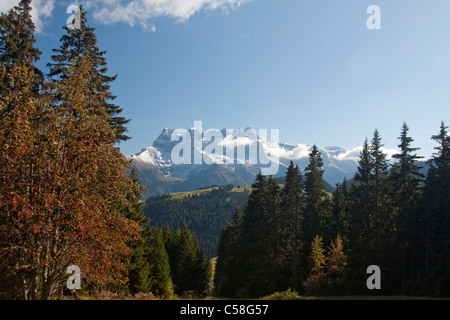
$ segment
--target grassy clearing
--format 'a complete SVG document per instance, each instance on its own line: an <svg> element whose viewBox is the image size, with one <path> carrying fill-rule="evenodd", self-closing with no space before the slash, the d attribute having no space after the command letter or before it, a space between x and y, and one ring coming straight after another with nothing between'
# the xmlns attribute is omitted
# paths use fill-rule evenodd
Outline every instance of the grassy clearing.
<svg viewBox="0 0 450 320"><path fill-rule="evenodd" d="M170 194L173 199L183 199L190 196L199 195L209 192L213 190L216 190L220 187L210 187L212 188L203 189L192 191L184 192L172 193ZM248 192L252 189L251 188L250 186L246 186L244 187L234 188L230 191L232 192Z"/></svg>
<svg viewBox="0 0 450 320"><path fill-rule="evenodd" d="M183 199L190 196L203 194L204 193L211 192L212 190L219 189L216 187L211 188L206 189L191 191L187 192L183 192L175 193L170 194L173 199Z"/></svg>

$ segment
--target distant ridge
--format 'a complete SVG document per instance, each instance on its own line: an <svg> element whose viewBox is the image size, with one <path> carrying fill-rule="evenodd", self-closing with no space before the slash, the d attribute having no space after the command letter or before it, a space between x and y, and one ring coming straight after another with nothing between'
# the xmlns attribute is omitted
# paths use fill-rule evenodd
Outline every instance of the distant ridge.
<svg viewBox="0 0 450 320"><path fill-rule="evenodd" d="M159 136L153 143L136 154L128 157L131 161L131 166L136 169L142 184L147 188L144 198L151 196L168 193L190 191L213 185L221 186L228 185L240 186L251 185L261 169L262 165L236 164L215 164L209 165L205 163L197 164L174 164L171 158L172 149L180 142L170 140L174 130L169 128L164 128ZM323 158L324 179L329 190L346 178L349 180L353 178L357 170L357 163L362 147L357 147L349 151L337 146L322 147L318 146ZM309 162L308 153L312 147L304 144L292 145L280 143L275 147L258 136L254 142L250 138L247 143L257 143L272 153L276 151L279 161L279 171L273 177L283 177L291 160L303 171ZM189 132L193 137L193 128Z"/></svg>

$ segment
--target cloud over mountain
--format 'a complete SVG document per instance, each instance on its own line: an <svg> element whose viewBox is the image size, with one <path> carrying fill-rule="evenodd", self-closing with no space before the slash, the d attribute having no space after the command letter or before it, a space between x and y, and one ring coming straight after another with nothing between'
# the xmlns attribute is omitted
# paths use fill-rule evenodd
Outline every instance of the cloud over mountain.
<svg viewBox="0 0 450 320"><path fill-rule="evenodd" d="M136 168L142 182L147 188L146 196L170 192L187 191L211 185L224 185L228 184L241 185L250 185L263 167L262 163L237 162L238 148L245 147L245 159L250 159L250 147L258 145L258 149L262 148L263 153L270 154L271 161L276 162L279 171L274 176L283 177L291 160L303 170L308 164L311 147L305 144L291 145L268 140L260 136L246 137L242 136L231 138L233 135L228 135L216 145L223 146L233 141L235 150L231 154L236 158L226 162L221 160L229 155L221 152L219 157L213 154L208 155L214 160L212 164L206 161L208 157L204 157L201 163L193 164L189 160L193 155L193 149L189 153L188 160L180 164L173 163L172 152L179 143L176 130L165 128L151 146L145 148L137 154L128 157L132 162L132 166ZM324 162L324 179L332 185L341 181L345 178L349 179L353 177L356 171L357 163L362 147L358 147L348 151L336 146L320 148ZM210 142L203 141L201 153L203 156L207 155L206 150ZM193 141L193 129L189 130L190 141ZM225 128L220 132L225 134ZM195 148L191 142L191 148ZM172 139L174 134L176 138Z"/></svg>

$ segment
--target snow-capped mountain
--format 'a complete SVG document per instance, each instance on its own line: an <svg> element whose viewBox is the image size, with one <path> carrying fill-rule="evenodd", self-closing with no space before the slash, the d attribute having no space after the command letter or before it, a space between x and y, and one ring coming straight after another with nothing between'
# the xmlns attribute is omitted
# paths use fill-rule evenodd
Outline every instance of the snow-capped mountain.
<svg viewBox="0 0 450 320"><path fill-rule="evenodd" d="M238 137L228 136L225 129L215 132L215 138L206 139L207 135L202 130L192 129L181 132L173 129L165 128L151 146L128 158L132 160L131 165L137 170L140 180L147 187L146 197L171 192L189 191L208 186L232 184L236 186L251 185L260 169L267 168L269 160L271 166L277 167L277 172L272 175L275 177L284 176L287 168L291 160L303 170L309 163L308 155L312 147L302 144L296 146L272 141L258 134ZM333 185L342 181L345 176L348 180L353 177L357 168L357 161L362 148L360 147L348 151L336 146L319 148L324 162L324 180ZM238 154L245 151L245 161L238 162ZM226 150L226 142L234 142L233 148ZM257 157L252 160L252 152L257 152ZM212 147L215 143L215 152L211 152ZM179 152L182 146L186 147L183 151ZM264 162L261 157L266 157Z"/></svg>

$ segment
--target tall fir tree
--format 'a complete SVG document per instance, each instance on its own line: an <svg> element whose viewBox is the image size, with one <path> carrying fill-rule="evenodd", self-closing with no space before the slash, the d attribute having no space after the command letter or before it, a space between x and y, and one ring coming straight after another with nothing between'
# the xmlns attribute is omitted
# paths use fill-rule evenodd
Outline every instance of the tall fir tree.
<svg viewBox="0 0 450 320"><path fill-rule="evenodd" d="M35 30L35 26L32 20L31 13L31 0L21 0L18 4L6 13L0 13L0 64L5 67L5 72L10 74L14 65L26 62L25 65L29 66L33 71L33 81L32 86L34 94L37 95L40 88L44 81L44 76L40 69L35 64L39 60L42 53L35 45L36 40L34 34ZM7 78L3 78L0 84L0 93L2 94L8 84L4 82Z"/></svg>
<svg viewBox="0 0 450 320"><path fill-rule="evenodd" d="M36 41L34 34L35 26L31 17L31 0L21 0L18 5L9 10L8 14L0 13L0 64L13 64L22 61L29 61L32 65L40 59L41 51L34 46Z"/></svg>
<svg viewBox="0 0 450 320"><path fill-rule="evenodd" d="M333 190L331 210L332 214L331 233L334 234L339 234L342 239L343 243L348 243L350 234L350 191L346 177L342 183L343 184L337 184L334 190Z"/></svg>
<svg viewBox="0 0 450 320"><path fill-rule="evenodd" d="M266 249L262 240L265 236L262 231L264 227L265 208L268 192L268 185L267 178L260 172L252 185L251 192L243 211L242 232L241 242L243 243L241 256L243 259L241 269L241 282L239 285L241 289L238 295L247 296L251 296L258 295L264 289L260 282L263 277L261 267L264 263L265 259L265 251Z"/></svg>
<svg viewBox="0 0 450 320"><path fill-rule="evenodd" d="M260 282L266 290L261 294L269 294L279 290L285 285L288 280L289 275L284 269L284 255L282 251L284 220L281 214L281 200L280 187L276 179L270 176L267 181L267 193L264 200L264 206L263 210L264 214L261 218L260 232L260 240L265 248L265 258L262 265L263 269L262 276Z"/></svg>
<svg viewBox="0 0 450 320"><path fill-rule="evenodd" d="M396 233L394 214L395 214L392 198L390 182L388 178L389 168L379 131L375 130L370 145L366 141L360 155L358 171L355 176L355 180L350 190L350 209L352 229L350 233L349 262L355 273L359 275L363 274L363 265L385 265L385 288L391 289L397 285L390 280L395 279L397 275L392 263L395 258L391 248L395 245ZM356 277L351 279L356 284L360 282L361 278Z"/></svg>
<svg viewBox="0 0 450 320"><path fill-rule="evenodd" d="M450 139L448 133L448 128L442 120L441 124L439 134L431 136L433 140L438 143L436 150L429 162L430 167L427 174L424 192L425 222L425 272L430 291L434 294L445 295L450 294L450 231L450 143Z"/></svg>
<svg viewBox="0 0 450 320"><path fill-rule="evenodd" d="M152 227L147 230L148 235L145 238L151 250L150 251L148 257L148 261L150 265L150 285L148 291L160 297L169 298L173 296L173 284L171 279L170 270L169 258L165 247L163 235L163 231L156 227Z"/></svg>
<svg viewBox="0 0 450 320"><path fill-rule="evenodd" d="M304 220L305 224L303 228L304 232L304 243L310 243L316 235L320 235L325 238L325 242L329 240L328 236L330 235L330 196L324 191L323 174L323 160L320 151L315 144L309 154L309 163L305 169L305 209Z"/></svg>
<svg viewBox="0 0 450 320"><path fill-rule="evenodd" d="M373 166L371 159L371 155L370 146L368 142L368 139L366 137L364 144L363 143L363 148L360 154L360 159L359 157L358 163L357 172L355 176L355 181L363 185L367 185L369 181L372 172Z"/></svg>
<svg viewBox="0 0 450 320"><path fill-rule="evenodd" d="M218 296L229 297L234 297L237 293L240 274L240 264L244 259L240 256L241 250L241 242L240 244L242 216L237 208L230 221L221 233L217 251L217 257L214 278L215 292Z"/></svg>
<svg viewBox="0 0 450 320"><path fill-rule="evenodd" d="M304 204L304 191L302 187L303 182L302 175L298 166L291 161L286 173L284 187L282 191L282 200L280 216L281 220L280 227L281 238L279 248L280 252L283 256L283 263L286 267L283 273L285 276L285 282L292 288L299 289L301 285L302 266L305 259L302 255L302 240L303 236L302 231L302 227Z"/></svg>
<svg viewBox="0 0 450 320"><path fill-rule="evenodd" d="M423 158L414 152L420 149L412 147L411 144L414 140L408 136L409 127L404 122L399 139L400 143L398 146L400 152L392 156L397 161L391 166L390 177L392 188L395 214L394 221L398 236L397 240L398 244L396 247L399 248L398 256L400 256L402 261L399 272L401 280L401 286L400 290L402 294L405 292L405 284L407 275L411 279L417 271L414 267L418 260L417 252L423 239L421 236L422 223L418 206L421 195L421 186L423 182L424 175L420 171L418 161Z"/></svg>
<svg viewBox="0 0 450 320"><path fill-rule="evenodd" d="M184 223L182 229L177 228L168 242L167 247L167 251L169 256L171 275L174 287L174 292L178 294L182 294L186 292L193 292L199 296L206 294L209 287L211 269L209 259L200 250L197 237L189 229L186 223Z"/></svg>
<svg viewBox="0 0 450 320"><path fill-rule="evenodd" d="M131 121L120 116L123 109L113 103L116 97L111 92L111 84L116 80L117 76L108 76L107 62L105 57L106 51L101 51L97 45L97 38L95 32L95 28L89 27L87 23L86 13L80 5L80 28L71 28L64 26L63 28L67 33L61 37L61 48L52 50L56 53L51 57L54 63L48 63L49 71L49 76L56 82L67 78L67 70L74 60L83 56L87 56L92 62L91 70L92 77L89 86L89 93L85 98L101 103L108 116L108 121L116 135L117 142L125 141L131 139L126 134L127 130L126 125Z"/></svg>
<svg viewBox="0 0 450 320"><path fill-rule="evenodd" d="M370 243L371 250L374 252L380 252L374 247L379 247L383 243L387 243L392 240L391 236L394 236L394 230L393 209L391 204L390 191L390 184L387 178L388 178L389 167L387 162L386 155L383 150L383 145L381 142L381 137L377 128L374 132L371 147L372 174L371 175L369 195L369 214L368 219L369 229L369 233L372 237L372 241Z"/></svg>

